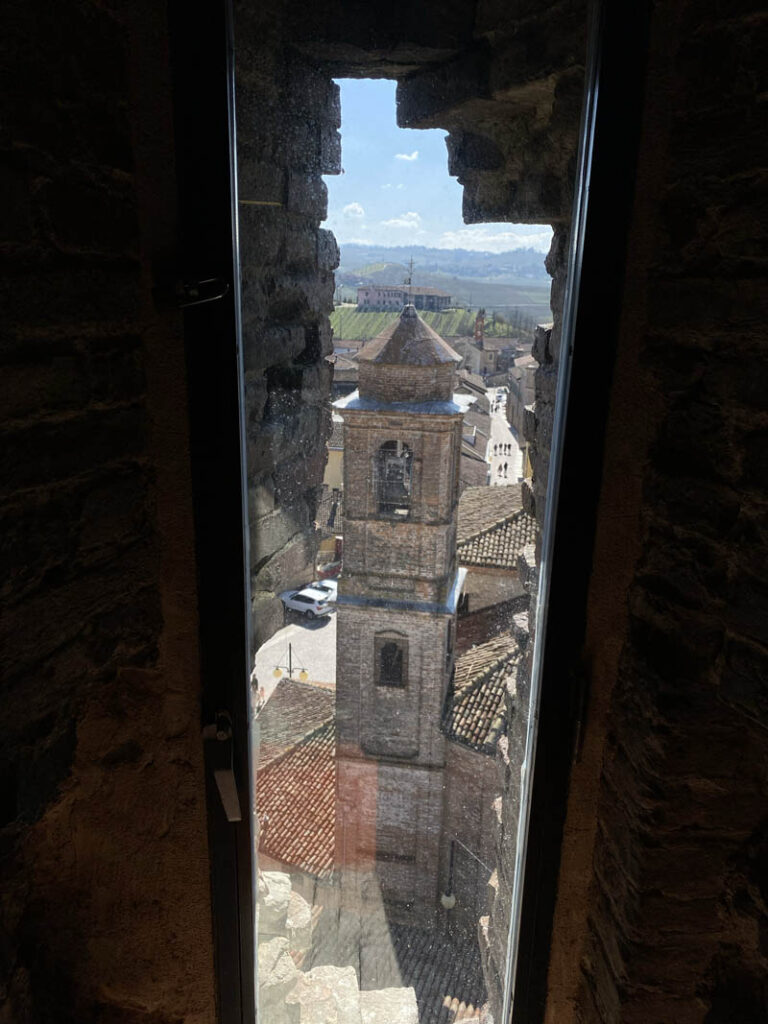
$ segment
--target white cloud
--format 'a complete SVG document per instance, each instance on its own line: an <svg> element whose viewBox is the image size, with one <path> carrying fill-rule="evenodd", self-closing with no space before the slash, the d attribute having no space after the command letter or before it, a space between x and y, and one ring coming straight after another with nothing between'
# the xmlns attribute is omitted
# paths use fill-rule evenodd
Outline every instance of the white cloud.
<svg viewBox="0 0 768 1024"><path fill-rule="evenodd" d="M382 191L383 190L390 190L394 187L391 183L387 183L381 186Z"/></svg>
<svg viewBox="0 0 768 1024"><path fill-rule="evenodd" d="M452 231L443 232L434 244L439 249L465 249L498 253L523 248L530 248L543 253L549 252L552 236L552 229L544 225L515 225L509 228L499 225L471 225Z"/></svg>
<svg viewBox="0 0 768 1024"><path fill-rule="evenodd" d="M399 217L387 220L381 222L383 227L387 227L407 229L417 229L420 227L421 219L420 215L414 211L410 211L400 215Z"/></svg>
<svg viewBox="0 0 768 1024"><path fill-rule="evenodd" d="M399 153L395 154L395 159L411 162L417 160L419 155L419 150L414 150L411 154Z"/></svg>
<svg viewBox="0 0 768 1024"><path fill-rule="evenodd" d="M406 186L402 183L401 183L397 185L397 189L400 190L404 189L405 187Z"/></svg>
<svg viewBox="0 0 768 1024"><path fill-rule="evenodd" d="M365 211L361 204L357 202L352 202L343 207L342 213L346 217L359 219L365 217Z"/></svg>

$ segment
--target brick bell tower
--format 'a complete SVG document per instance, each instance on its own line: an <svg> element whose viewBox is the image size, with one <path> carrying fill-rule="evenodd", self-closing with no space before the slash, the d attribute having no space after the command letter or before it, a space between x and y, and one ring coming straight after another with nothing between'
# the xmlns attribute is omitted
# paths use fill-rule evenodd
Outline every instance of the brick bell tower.
<svg viewBox="0 0 768 1024"><path fill-rule="evenodd" d="M440 730L443 702L452 671L456 607L464 571L456 568L456 538L462 411L454 399L455 368L461 358L407 304L399 319L359 352L359 391L334 403L344 419L344 566L337 605L337 803L336 858L346 894L370 892L392 912L428 921L436 906L445 742Z"/></svg>

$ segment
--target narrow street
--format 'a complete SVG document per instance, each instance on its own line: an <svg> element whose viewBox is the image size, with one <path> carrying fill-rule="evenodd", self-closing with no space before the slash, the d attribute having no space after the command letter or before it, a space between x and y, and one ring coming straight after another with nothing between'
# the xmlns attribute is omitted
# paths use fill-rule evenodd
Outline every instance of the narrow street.
<svg viewBox="0 0 768 1024"><path fill-rule="evenodd" d="M504 485L520 482L523 477L523 456L515 435L506 419L506 404L508 388L502 386L488 389L487 394L491 407L491 431L486 458L490 465L490 485Z"/></svg>

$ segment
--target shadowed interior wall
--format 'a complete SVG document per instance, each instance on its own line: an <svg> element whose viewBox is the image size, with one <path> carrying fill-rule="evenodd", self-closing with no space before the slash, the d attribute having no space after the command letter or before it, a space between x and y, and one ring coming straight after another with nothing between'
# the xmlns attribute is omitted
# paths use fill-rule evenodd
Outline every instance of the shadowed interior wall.
<svg viewBox="0 0 768 1024"><path fill-rule="evenodd" d="M179 312L159 313L152 302L153 270L175 247L175 181L167 39L162 5L13 3L0 46L8 75L0 146L4 205L0 408L5 436L2 447L2 735L2 921L0 997L3 1021L203 1021L215 1015L213 961L197 656L195 574L187 437L184 357Z"/></svg>
<svg viewBox="0 0 768 1024"><path fill-rule="evenodd" d="M646 87L646 101L619 349L608 429L584 659L592 692L582 756L574 765L549 974L548 1022L756 1022L768 1018L767 877L768 858L766 702L768 597L765 588L765 486L768 461L766 349L765 180L766 143L755 94L765 73L765 17L752 7L683 2L654 10Z"/></svg>

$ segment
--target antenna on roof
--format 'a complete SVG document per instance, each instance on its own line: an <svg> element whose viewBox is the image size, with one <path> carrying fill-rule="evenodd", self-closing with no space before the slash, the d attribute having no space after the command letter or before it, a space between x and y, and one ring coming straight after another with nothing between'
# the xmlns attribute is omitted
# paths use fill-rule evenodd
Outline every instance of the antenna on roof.
<svg viewBox="0 0 768 1024"><path fill-rule="evenodd" d="M408 264L409 272L404 282L408 289L408 305L413 305L412 289L413 267L413 258L411 257Z"/></svg>

